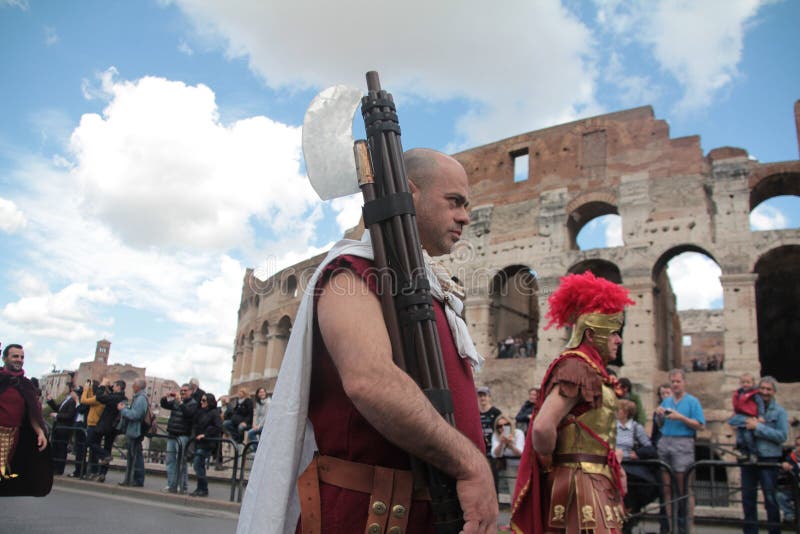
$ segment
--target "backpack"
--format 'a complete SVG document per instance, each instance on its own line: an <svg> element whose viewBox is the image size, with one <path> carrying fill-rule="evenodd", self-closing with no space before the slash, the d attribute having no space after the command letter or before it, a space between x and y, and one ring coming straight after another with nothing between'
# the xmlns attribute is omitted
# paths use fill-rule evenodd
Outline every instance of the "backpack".
<svg viewBox="0 0 800 534"><path fill-rule="evenodd" d="M151 410L149 403L148 403L146 411L141 421L141 433L144 435L149 437L159 432L158 423L154 415Z"/></svg>

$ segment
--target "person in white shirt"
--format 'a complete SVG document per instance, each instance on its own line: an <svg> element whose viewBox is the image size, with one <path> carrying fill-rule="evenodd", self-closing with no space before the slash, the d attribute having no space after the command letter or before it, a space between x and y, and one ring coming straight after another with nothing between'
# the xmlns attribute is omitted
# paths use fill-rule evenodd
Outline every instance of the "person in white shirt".
<svg viewBox="0 0 800 534"><path fill-rule="evenodd" d="M494 422L494 431L492 435L491 446L491 453L494 458L520 458L524 447L525 436L521 430L516 429L512 420L500 414Z"/></svg>

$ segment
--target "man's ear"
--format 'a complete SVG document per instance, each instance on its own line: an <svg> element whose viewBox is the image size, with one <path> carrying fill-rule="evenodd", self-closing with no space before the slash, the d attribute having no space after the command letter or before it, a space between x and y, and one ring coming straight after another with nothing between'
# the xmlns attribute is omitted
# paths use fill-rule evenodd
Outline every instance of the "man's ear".
<svg viewBox="0 0 800 534"><path fill-rule="evenodd" d="M409 178L408 180L410 192L412 193L412 195L419 193L419 189L415 184L413 180Z"/></svg>

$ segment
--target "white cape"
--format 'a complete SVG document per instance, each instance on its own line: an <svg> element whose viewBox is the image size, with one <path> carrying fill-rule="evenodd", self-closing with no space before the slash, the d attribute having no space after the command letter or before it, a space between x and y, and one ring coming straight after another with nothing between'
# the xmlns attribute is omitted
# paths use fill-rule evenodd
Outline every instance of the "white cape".
<svg viewBox="0 0 800 534"><path fill-rule="evenodd" d="M372 260L373 254L368 231L360 241L342 240L335 245L317 269L306 287L285 353L241 508L236 534L294 534L300 512L296 481L312 459L317 447L312 425L307 418L310 386L313 325L313 296L320 274L331 261L342 255L350 255ZM460 355L470 359L474 366L480 366L484 360L477 352L462 318L463 303L452 295L445 296L431 269L427 268L433 296L450 304L444 309Z"/></svg>

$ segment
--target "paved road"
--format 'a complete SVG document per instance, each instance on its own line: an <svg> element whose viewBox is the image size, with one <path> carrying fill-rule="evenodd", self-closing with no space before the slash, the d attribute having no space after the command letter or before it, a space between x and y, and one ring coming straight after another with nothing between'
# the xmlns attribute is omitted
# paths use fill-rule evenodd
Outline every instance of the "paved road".
<svg viewBox="0 0 800 534"><path fill-rule="evenodd" d="M118 534L137 532L152 534L208 533L223 534L235 532L238 514L222 511L192 508L117 495L112 495L55 485L51 494L43 498L3 498L0 525L0 534L85 534L89 532L108 532Z"/></svg>

